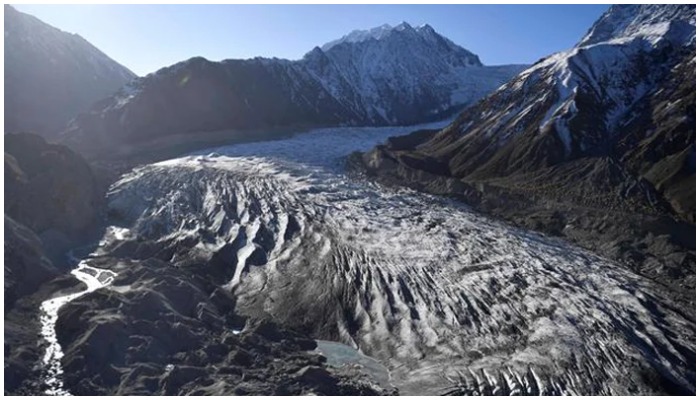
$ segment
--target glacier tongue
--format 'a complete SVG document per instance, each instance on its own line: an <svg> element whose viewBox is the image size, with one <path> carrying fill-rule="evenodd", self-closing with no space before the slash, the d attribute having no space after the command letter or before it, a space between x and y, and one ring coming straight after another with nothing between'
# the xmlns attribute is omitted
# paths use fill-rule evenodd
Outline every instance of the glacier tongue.
<svg viewBox="0 0 700 400"><path fill-rule="evenodd" d="M235 291L239 309L249 315L269 317L284 325L306 331L321 339L344 341L383 363L390 370L392 383L404 394L651 394L670 384L681 392L694 393L695 323L676 313L667 300L655 294L653 284L606 260L561 241L510 227L477 214L454 202L405 190L390 190L350 178L343 173L343 157L351 151L363 150L401 132L400 128L343 128L322 130L285 140L225 147L136 169L113 186L109 196L110 206L132 233L126 240L156 241L165 246L186 239L200 244L177 251L212 252L226 242L235 244L226 278L218 283Z"/></svg>

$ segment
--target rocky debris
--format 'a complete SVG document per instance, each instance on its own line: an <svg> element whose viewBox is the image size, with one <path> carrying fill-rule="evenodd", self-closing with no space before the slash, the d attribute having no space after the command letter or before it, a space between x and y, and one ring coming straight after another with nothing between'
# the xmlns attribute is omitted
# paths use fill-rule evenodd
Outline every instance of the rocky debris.
<svg viewBox="0 0 700 400"><path fill-rule="evenodd" d="M44 254L40 241L33 232L5 215L4 230L4 290L4 366L5 370L4 381L5 394L21 394L28 390L25 386L27 380L37 379L32 370L39 359L39 350L36 345L38 326L38 306L34 307L21 300L34 293L45 282L57 276L59 272ZM13 314L13 309L18 309Z"/></svg>
<svg viewBox="0 0 700 400"><path fill-rule="evenodd" d="M235 313L235 298L203 279L193 279L191 272L156 259L133 261L103 257L88 261L93 266L111 266L118 275L111 285L75 300L60 310L57 326L58 338L64 350L65 387L74 395L295 395L311 394L328 395L382 394L382 390L365 377L351 370L338 370L325 366L323 357L310 351L316 347L315 341L267 321L245 319Z"/></svg>
<svg viewBox="0 0 700 400"><path fill-rule="evenodd" d="M38 314L35 308L26 307L21 310L28 313L23 315L18 312L5 313L4 324L4 395L40 395L40 372L35 369L41 358L40 348L36 345L39 328Z"/></svg>
<svg viewBox="0 0 700 400"><path fill-rule="evenodd" d="M695 224L695 183L696 111L695 52L684 56L671 70L658 88L649 95L641 99L621 118L620 129L621 135L616 144L615 152L628 169L642 176L644 180L649 182L682 220Z"/></svg>

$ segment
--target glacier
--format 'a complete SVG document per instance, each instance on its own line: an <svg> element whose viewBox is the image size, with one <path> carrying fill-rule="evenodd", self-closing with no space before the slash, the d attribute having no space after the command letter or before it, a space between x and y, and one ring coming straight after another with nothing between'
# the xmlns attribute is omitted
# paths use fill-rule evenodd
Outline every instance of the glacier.
<svg viewBox="0 0 700 400"><path fill-rule="evenodd" d="M389 371L390 382L401 394L424 395L449 394L551 394L616 395L695 392L695 322L655 290L653 282L632 273L621 265L558 239L515 228L489 218L451 200L404 189L390 189L345 173L344 162L349 152L364 150L415 127L321 129L283 140L220 147L133 169L112 186L107 197L114 224L129 231L96 251L107 254L120 242L157 243L174 266L181 260L203 259L229 248L224 274L213 273L209 278L236 295L238 313L269 318L282 325L310 333L316 339L340 342L379 362ZM420 128L443 127L441 122Z"/></svg>

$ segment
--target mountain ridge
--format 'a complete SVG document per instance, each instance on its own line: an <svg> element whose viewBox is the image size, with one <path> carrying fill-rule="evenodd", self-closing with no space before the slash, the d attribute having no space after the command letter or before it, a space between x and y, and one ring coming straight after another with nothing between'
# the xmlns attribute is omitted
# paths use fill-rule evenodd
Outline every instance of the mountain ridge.
<svg viewBox="0 0 700 400"><path fill-rule="evenodd" d="M421 34L411 27L398 30L392 28L383 40L336 44L325 51L317 46L299 60L257 57L253 59L212 62L200 57L194 57L138 79L109 98L95 104L91 110L78 116L63 134L66 143L86 152L98 152L112 146L130 145L182 133L197 135L202 132L265 129L304 125L311 126L366 125L405 125L445 118L499 86L525 67L520 65L487 67L482 65L476 56L439 35L427 25L420 28ZM207 76L203 76L202 69L207 69Z"/></svg>
<svg viewBox="0 0 700 400"><path fill-rule="evenodd" d="M8 4L4 6L5 35L5 133L31 131L51 138L66 126L69 120L98 100L110 94L137 75L112 59L79 35L66 32L45 23L33 16L18 11Z"/></svg>
<svg viewBox="0 0 700 400"><path fill-rule="evenodd" d="M476 55L461 47L435 31L433 27L428 24L423 24L419 26L412 26L405 21L395 26L387 24L365 30L355 30L339 39L331 41L319 47L324 52L330 51L334 47L344 44L352 44L361 43L373 40L379 41L396 32L414 32L429 40L437 36L443 39L446 45L455 49L465 51L470 58L470 64L477 66L484 66Z"/></svg>

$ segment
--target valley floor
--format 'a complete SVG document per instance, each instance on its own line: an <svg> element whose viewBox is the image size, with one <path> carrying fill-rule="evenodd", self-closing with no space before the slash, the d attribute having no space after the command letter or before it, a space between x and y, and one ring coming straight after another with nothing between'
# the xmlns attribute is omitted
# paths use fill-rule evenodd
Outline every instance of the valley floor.
<svg viewBox="0 0 700 400"><path fill-rule="evenodd" d="M334 393L332 387L343 387L346 393L382 393L387 382L377 382L386 367L388 382L402 394L695 394L695 318L680 313L654 282L630 272L626 267L566 242L497 222L458 202L405 189L391 189L345 174L345 157L354 151L365 151L391 137L416 128L345 128L323 129L277 141L226 146L134 169L120 178L108 192L110 223L117 227L82 263L117 273L112 284L72 301L58 313L57 336L64 350L65 387L76 394L125 394L146 393L191 394L259 393ZM308 344L298 337L345 343L381 365L366 361L375 374L337 369L338 358L362 359L342 352L324 362L301 355ZM269 354L287 351L273 369L246 379L246 369L261 371L260 366L241 353L245 343L263 339L282 344L258 346L249 351ZM325 371L310 373L291 353ZM246 321L268 321L280 328L261 327ZM362 385L340 384L361 376ZM232 329L243 331L242 337L231 336Z"/></svg>

